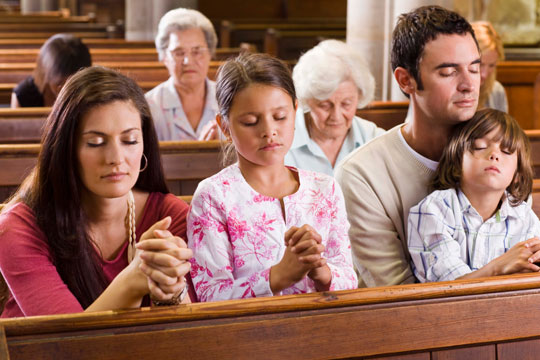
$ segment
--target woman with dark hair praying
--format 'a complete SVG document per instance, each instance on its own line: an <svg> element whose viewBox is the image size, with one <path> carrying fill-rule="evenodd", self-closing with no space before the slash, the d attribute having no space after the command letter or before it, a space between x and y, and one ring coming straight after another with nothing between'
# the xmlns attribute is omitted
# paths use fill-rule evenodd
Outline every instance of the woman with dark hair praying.
<svg viewBox="0 0 540 360"><path fill-rule="evenodd" d="M158 304L175 304L188 301L185 275L189 274L192 253L185 244L187 204L168 192L159 155L158 142L148 106L141 89L130 79L112 70L99 67L90 67L79 72L69 79L61 91L46 124L37 165L0 215L0 269L9 289L9 297L1 317L41 315L141 307L147 294Z"/></svg>

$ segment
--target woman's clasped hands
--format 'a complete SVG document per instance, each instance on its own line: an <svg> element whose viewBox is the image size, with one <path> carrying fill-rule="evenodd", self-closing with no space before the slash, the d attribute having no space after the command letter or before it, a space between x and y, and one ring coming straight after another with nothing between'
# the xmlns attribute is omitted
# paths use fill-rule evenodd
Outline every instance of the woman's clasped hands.
<svg viewBox="0 0 540 360"><path fill-rule="evenodd" d="M189 273L191 265L189 261L193 254L191 249L187 248L186 242L181 238L173 235L168 229L171 223L171 217L166 217L156 223L142 235L139 241L136 245L137 249L134 262L137 261L139 269L146 277L147 290L153 300L164 301L170 300L174 298L183 291L186 285L185 275ZM188 302L189 297L186 297L183 302Z"/></svg>

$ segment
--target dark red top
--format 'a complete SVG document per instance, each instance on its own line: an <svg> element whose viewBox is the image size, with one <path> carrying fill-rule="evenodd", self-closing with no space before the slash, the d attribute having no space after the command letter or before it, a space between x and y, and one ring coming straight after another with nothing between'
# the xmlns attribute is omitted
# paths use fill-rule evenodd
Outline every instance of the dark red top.
<svg viewBox="0 0 540 360"><path fill-rule="evenodd" d="M61 278L53 264L45 234L41 230L37 225L33 211L25 203L18 203L0 216L0 269L10 291L10 295L1 317L14 317L82 312L83 308ZM156 193L149 194L142 216L136 226L137 240L150 227L156 222L167 216L171 216L172 221L169 232L186 240L186 218L188 210L188 205L180 199L171 194ZM102 260L103 269L106 278L109 283L128 265L127 258L127 241L114 260Z"/></svg>

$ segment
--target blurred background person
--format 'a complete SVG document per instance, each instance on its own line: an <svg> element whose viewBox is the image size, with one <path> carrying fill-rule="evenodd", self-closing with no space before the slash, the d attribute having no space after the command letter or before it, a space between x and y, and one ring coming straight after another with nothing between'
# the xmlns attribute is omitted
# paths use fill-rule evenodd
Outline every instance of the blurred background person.
<svg viewBox="0 0 540 360"><path fill-rule="evenodd" d="M91 66L92 62L90 53L86 45L78 38L70 34L56 34L48 39L40 49L33 75L28 77L17 85L13 91L11 99L11 108L26 107L50 107L54 102L59 92L67 78L82 68Z"/></svg>
<svg viewBox="0 0 540 360"><path fill-rule="evenodd" d="M479 109L484 108L493 108L504 112L508 112L508 103L506 94L503 85L496 80L496 70L497 62L504 59L504 53L502 40L490 23L485 21L480 21L471 23L481 52L481 84L479 100Z"/></svg>
<svg viewBox="0 0 540 360"><path fill-rule="evenodd" d="M299 102L299 107L296 113L296 124L294 141L285 159L285 163L299 168L316 171L332 175L335 165L353 150L385 131L373 123L356 116L356 109L365 107L374 97L375 81L361 53L343 42L336 40L325 40L301 56L293 71L293 77Z"/></svg>
<svg viewBox="0 0 540 360"><path fill-rule="evenodd" d="M150 106L159 140L205 140L215 137L208 132L217 135L217 129L209 124L214 122L218 109L215 97L215 83L207 78L211 58L214 54L217 44L217 35L209 19L196 10L178 8L168 12L161 18L158 28L158 33L155 40L160 62L162 60L169 72L170 78L147 93L146 98Z"/></svg>

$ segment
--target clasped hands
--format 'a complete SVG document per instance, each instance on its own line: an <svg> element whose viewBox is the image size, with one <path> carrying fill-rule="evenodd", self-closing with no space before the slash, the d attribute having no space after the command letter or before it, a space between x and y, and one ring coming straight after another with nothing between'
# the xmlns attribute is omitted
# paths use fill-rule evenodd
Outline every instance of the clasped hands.
<svg viewBox="0 0 540 360"><path fill-rule="evenodd" d="M171 217L166 217L156 223L142 235L139 241L136 245L137 250L135 257L140 259L139 269L146 276L148 291L152 299L163 301L169 300L182 291L186 285L185 275L190 271L191 265L189 261L193 254L191 249L188 248L186 242L178 236L174 236L168 229L171 223Z"/></svg>
<svg viewBox="0 0 540 360"><path fill-rule="evenodd" d="M535 237L518 243L513 246L504 254L494 260L497 269L497 273L502 275L523 272L539 272L540 268L537 264L540 260L540 238Z"/></svg>
<svg viewBox="0 0 540 360"><path fill-rule="evenodd" d="M284 239L286 247L284 255L280 262L272 267L270 273L270 286L274 294L276 294L307 276L313 280L318 291L328 290L331 282L331 273L326 260L322 255L325 249L320 234L308 224L301 227L291 227L285 234Z"/></svg>

